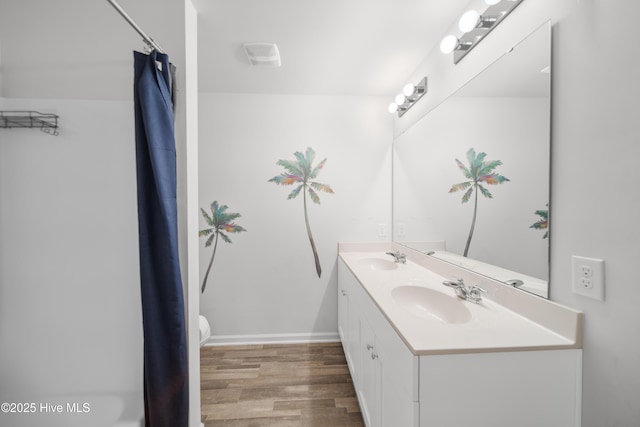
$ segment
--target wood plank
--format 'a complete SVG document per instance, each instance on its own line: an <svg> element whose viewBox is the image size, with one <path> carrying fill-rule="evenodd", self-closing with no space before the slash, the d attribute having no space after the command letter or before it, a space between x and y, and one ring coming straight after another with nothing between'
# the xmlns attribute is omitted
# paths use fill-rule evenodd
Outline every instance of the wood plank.
<svg viewBox="0 0 640 427"><path fill-rule="evenodd" d="M201 385L202 417L205 427L226 426L248 427L259 426L299 427L310 426L364 426L360 410L342 348L341 343L310 343L303 344L244 345L238 346L214 346L201 348Z"/></svg>

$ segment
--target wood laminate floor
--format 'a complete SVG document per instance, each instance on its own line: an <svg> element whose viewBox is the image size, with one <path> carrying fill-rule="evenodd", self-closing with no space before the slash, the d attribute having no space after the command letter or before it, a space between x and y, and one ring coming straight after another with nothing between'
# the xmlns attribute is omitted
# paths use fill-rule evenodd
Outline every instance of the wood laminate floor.
<svg viewBox="0 0 640 427"><path fill-rule="evenodd" d="M259 426L298 427L323 427L364 426L346 360L340 343L314 343L306 344L228 346L210 346L201 348L201 390L202 420L206 427L225 426L252 427Z"/></svg>

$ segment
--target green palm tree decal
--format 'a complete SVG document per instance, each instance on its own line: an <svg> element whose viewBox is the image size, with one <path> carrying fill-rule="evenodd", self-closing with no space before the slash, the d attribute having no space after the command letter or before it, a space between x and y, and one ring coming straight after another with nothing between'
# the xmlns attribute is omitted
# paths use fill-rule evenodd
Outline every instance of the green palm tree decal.
<svg viewBox="0 0 640 427"><path fill-rule="evenodd" d="M536 223L532 224L529 228L531 228L543 230L547 230L543 236L542 238L545 239L548 237L548 209L546 210L537 210L536 209L535 214L539 216L541 218Z"/></svg>
<svg viewBox="0 0 640 427"><path fill-rule="evenodd" d="M474 207L473 216L470 230L463 256L467 256L472 238L476 222L478 202L478 191L486 198L493 198L492 194L482 184L494 185L509 181L509 179L492 171L503 163L499 160L489 161L485 161L486 153L482 152L476 155L474 148L470 148L466 153L469 167L465 166L459 159L455 159L458 166L468 180L454 185L450 188L449 193L466 190L462 198L462 203L467 203L470 199L475 189Z"/></svg>
<svg viewBox="0 0 640 427"><path fill-rule="evenodd" d="M307 148L306 153L294 152L295 160L280 160L276 163L284 168L286 172L272 178L267 182L273 182L279 185L298 185L288 194L288 199L295 199L302 191L303 197L305 222L308 236L314 256L316 271L319 278L321 275L321 266L309 223L307 208L307 192L313 203L320 204L320 199L317 192L320 191L328 193L335 193L330 186L313 181L325 164L327 159L322 160L317 166L311 167L315 158L315 151L311 148Z"/></svg>
<svg viewBox="0 0 640 427"><path fill-rule="evenodd" d="M228 243L232 242L225 233L238 233L246 230L242 227L232 222L241 216L239 213L227 213L228 206L224 205L220 206L216 200L210 206L212 215L209 215L205 210L201 208L201 212L207 223L211 228L204 229L199 231L199 237L208 237L205 243L205 247L209 247L213 243L214 247L212 256L205 274L201 288L201 292L204 292L206 284L215 256L219 238Z"/></svg>

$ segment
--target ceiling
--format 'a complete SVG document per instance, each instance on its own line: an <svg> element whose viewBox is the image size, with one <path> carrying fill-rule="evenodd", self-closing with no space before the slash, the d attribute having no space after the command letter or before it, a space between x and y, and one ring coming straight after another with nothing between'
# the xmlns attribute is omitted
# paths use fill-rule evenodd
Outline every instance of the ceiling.
<svg viewBox="0 0 640 427"><path fill-rule="evenodd" d="M394 95L403 87L406 79L440 40L470 0L193 0L199 12L198 42L200 90L209 92L272 93L362 95ZM251 67L241 47L246 42L270 42L278 45L282 61L281 68Z"/></svg>
<svg viewBox="0 0 640 427"><path fill-rule="evenodd" d="M350 95L394 95L406 83L404 79L411 74L470 2L466 0L193 0L198 13L199 89L207 92ZM0 93L8 97L118 99L130 97L131 88L121 83L132 78L132 50L141 50L144 46L135 32L105 0L0 0ZM180 0L117 0L134 20L170 54L173 49L179 49L180 34L171 35L181 27L170 25ZM241 50L244 42L272 42L278 45L282 59L281 68L251 67Z"/></svg>

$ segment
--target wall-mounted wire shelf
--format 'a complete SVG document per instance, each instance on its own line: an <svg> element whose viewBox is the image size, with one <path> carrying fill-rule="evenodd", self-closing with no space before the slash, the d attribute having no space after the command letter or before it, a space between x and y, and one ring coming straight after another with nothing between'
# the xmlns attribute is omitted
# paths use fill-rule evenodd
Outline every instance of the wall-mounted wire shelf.
<svg viewBox="0 0 640 427"><path fill-rule="evenodd" d="M0 111L0 128L37 128L46 133L56 136L58 135L58 116L54 114L41 113L36 111Z"/></svg>

